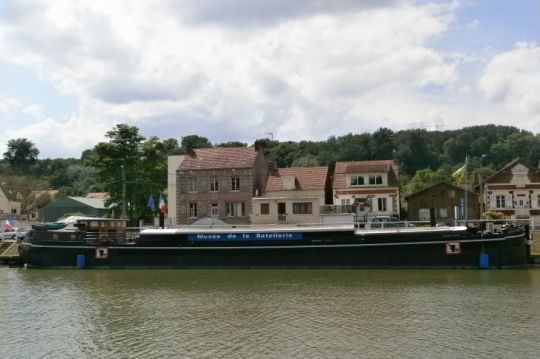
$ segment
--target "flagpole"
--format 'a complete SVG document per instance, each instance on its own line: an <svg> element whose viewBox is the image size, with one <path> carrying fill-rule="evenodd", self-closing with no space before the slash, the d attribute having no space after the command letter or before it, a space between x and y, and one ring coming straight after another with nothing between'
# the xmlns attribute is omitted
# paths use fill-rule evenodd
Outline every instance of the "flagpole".
<svg viewBox="0 0 540 359"><path fill-rule="evenodd" d="M467 224L468 218L468 192L467 185L468 187L467 175L468 159L468 155L466 155L465 162L464 178L465 188L465 199L464 203L465 209L464 207L465 220L465 224Z"/></svg>
<svg viewBox="0 0 540 359"><path fill-rule="evenodd" d="M124 165L122 163L121 167L122 185L122 219L127 219L127 213L126 184L126 177Z"/></svg>

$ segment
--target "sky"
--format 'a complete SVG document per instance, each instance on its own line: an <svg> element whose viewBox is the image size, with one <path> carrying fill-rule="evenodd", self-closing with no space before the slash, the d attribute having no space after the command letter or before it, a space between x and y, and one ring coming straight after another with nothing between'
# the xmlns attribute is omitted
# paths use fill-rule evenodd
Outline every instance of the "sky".
<svg viewBox="0 0 540 359"><path fill-rule="evenodd" d="M9 139L26 138L36 144L42 158L80 157L82 152L105 140L105 133L121 123L137 126L144 137L174 138L180 141L183 136L194 134L206 137L213 143L239 141L251 144L258 138L271 137L278 141L321 140L350 133L374 132L382 126L397 131L407 129L448 130L490 123L515 126L534 133L540 133L540 0L458 0L438 1L404 0L177 0L148 1L114 0L1 0L0 8L0 153L5 152Z"/></svg>

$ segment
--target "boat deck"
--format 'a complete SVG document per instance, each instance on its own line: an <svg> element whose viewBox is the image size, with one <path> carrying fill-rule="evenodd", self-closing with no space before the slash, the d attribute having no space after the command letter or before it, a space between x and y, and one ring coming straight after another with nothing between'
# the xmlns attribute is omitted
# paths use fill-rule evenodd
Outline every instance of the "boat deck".
<svg viewBox="0 0 540 359"><path fill-rule="evenodd" d="M297 225L257 225L235 226L185 226L163 229L145 229L140 233L149 234L182 234L205 233L245 233L268 232L298 232L343 231L348 231L353 232L356 227L352 224L342 224L338 225L334 224L299 224Z"/></svg>

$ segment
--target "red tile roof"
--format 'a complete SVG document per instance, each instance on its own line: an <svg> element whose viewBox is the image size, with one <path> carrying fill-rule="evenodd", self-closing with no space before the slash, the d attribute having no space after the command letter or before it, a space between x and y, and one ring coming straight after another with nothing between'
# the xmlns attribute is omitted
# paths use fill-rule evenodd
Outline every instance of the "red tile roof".
<svg viewBox="0 0 540 359"><path fill-rule="evenodd" d="M345 174L358 173L358 174L367 173L388 173L394 164L392 160L380 160L376 161L357 161L341 162L337 162L335 168L333 184L333 188L344 188L346 183L345 178L346 178Z"/></svg>
<svg viewBox="0 0 540 359"><path fill-rule="evenodd" d="M324 190L328 172L328 168L322 166L320 167L302 167L282 168L274 169L269 175L266 187L266 192L275 191L280 191L284 190L283 181L285 177L296 177L295 184L296 190Z"/></svg>
<svg viewBox="0 0 540 359"><path fill-rule="evenodd" d="M193 155L187 155L179 166L179 170L213 169L246 168L250 168L254 166L258 154L253 147L240 147L236 148L213 148L195 149Z"/></svg>

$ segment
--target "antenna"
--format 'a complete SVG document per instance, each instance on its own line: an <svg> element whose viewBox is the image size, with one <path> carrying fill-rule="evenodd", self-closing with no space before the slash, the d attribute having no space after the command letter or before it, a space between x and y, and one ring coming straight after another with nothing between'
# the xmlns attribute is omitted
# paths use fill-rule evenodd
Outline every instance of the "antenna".
<svg viewBox="0 0 540 359"><path fill-rule="evenodd" d="M270 135L271 141L274 141L274 136L273 132L268 132L263 134L268 135Z"/></svg>
<svg viewBox="0 0 540 359"><path fill-rule="evenodd" d="M440 131L444 129L445 125L444 119L438 117L434 124L436 131Z"/></svg>

